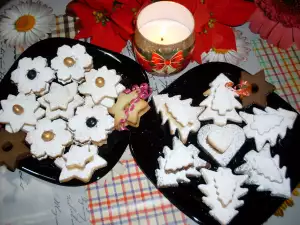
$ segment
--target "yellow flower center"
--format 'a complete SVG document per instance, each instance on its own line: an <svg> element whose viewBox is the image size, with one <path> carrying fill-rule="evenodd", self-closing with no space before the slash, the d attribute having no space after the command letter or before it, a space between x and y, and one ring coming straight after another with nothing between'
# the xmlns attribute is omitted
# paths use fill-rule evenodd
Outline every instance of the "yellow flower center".
<svg viewBox="0 0 300 225"><path fill-rule="evenodd" d="M220 54L224 54L228 53L229 50L227 49L219 49L213 48L212 50L216 53Z"/></svg>
<svg viewBox="0 0 300 225"><path fill-rule="evenodd" d="M15 23L15 27L18 32L26 32L30 30L34 27L36 22L35 18L31 15L24 15L19 18L18 19Z"/></svg>

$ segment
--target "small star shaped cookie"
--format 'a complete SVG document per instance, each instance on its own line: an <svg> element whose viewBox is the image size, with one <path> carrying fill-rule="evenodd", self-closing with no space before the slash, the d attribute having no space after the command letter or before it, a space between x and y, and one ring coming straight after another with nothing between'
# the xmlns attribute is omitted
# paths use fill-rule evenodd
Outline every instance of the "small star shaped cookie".
<svg viewBox="0 0 300 225"><path fill-rule="evenodd" d="M264 70L260 71L254 75L252 75L244 71L241 72L241 76L240 80L244 81L248 81L251 85L252 91L250 95L248 96L244 96L241 98L243 106L244 107L251 106L249 105L255 104L264 107L268 106L267 105L267 95L271 93L275 90L275 86L265 81L265 75Z"/></svg>
<svg viewBox="0 0 300 225"><path fill-rule="evenodd" d="M19 161L29 156L30 156L30 149L24 144L24 140L26 135L24 132L13 133L9 133L1 129L0 134L0 166L5 165L9 170L14 171L17 166L18 162Z"/></svg>
<svg viewBox="0 0 300 225"><path fill-rule="evenodd" d="M63 159L64 158L66 162L66 166L68 169L77 168L81 169L84 168L87 163L93 159L94 152L90 151L90 147L89 145L85 145L81 147L79 146L73 145L67 153L63 155Z"/></svg>

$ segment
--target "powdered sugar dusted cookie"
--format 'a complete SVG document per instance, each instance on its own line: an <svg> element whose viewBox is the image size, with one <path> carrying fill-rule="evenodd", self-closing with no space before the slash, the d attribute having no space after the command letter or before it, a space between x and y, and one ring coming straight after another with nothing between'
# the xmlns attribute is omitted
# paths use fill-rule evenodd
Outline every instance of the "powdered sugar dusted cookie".
<svg viewBox="0 0 300 225"><path fill-rule="evenodd" d="M201 173L206 183L198 186L201 192L207 196L202 197L202 201L211 209L209 212L211 216L215 218L220 224L227 224L239 213L236 209L244 204L244 200L239 200L239 198L247 194L248 190L247 188L241 188L245 181L249 177L246 175L234 175L229 168L225 168L219 167L217 171L213 171L206 169L201 169Z"/></svg>
<svg viewBox="0 0 300 225"><path fill-rule="evenodd" d="M153 99L157 113L161 113L162 119L162 124L164 124L168 121L169 123L170 131L173 136L178 129L180 140L184 143L186 143L189 133L198 131L200 127L200 123L197 118L204 108L202 107L195 107L191 106L192 100L193 99L189 99L181 100L179 95L170 97L166 94L162 94L164 95L159 95L153 96Z"/></svg>
<svg viewBox="0 0 300 225"><path fill-rule="evenodd" d="M213 120L216 125L223 126L227 124L227 120L240 123L242 120L238 114L235 109L239 109L243 107L236 98L238 95L233 91L229 88L227 88L227 84L231 82L225 75L221 73L210 85L209 96L204 100L200 104L200 106L206 107L204 111L200 114L199 119L200 121Z"/></svg>
<svg viewBox="0 0 300 225"><path fill-rule="evenodd" d="M270 149L270 145L266 144L260 152L255 152L257 151L252 150L245 155L243 159L247 162L242 165L235 170L236 173L245 174L249 175L249 177L246 181L247 185L248 184L258 185L257 191L270 191L271 195L280 197L289 198L291 195L290 178L286 178L286 166L280 168L279 158L278 154L273 157L271 155Z"/></svg>
<svg viewBox="0 0 300 225"><path fill-rule="evenodd" d="M203 147L204 150L216 161L222 166L226 166L231 160L242 146L244 143L246 138L242 128L238 126L233 124L229 124L225 126L221 127L213 124L209 124L202 127L199 131L197 136L198 144Z"/></svg>
<svg viewBox="0 0 300 225"><path fill-rule="evenodd" d="M77 179L82 181L85 182L89 182L94 172L95 171L106 166L107 166L107 161L98 155L98 150L96 146L89 146L88 150L93 154L92 159L85 164L84 168L80 169L77 168L69 169L66 166L66 162L63 157L61 157L57 158L54 162L58 167L62 169L59 179L60 182L65 182L69 181L73 179ZM85 151L88 149L84 148L86 149L81 149Z"/></svg>
<svg viewBox="0 0 300 225"><path fill-rule="evenodd" d="M285 137L287 128L292 129L297 116L297 113L280 108L276 110L267 106L264 111L253 107L254 114L249 114L244 112L240 112L240 115L243 119L247 125L243 128L247 138L254 138L256 146L256 150L259 151L262 149L266 142L270 142L270 146L274 146L276 143L278 135L282 139Z"/></svg>
<svg viewBox="0 0 300 225"><path fill-rule="evenodd" d="M95 148L96 146L85 145L81 147L74 145L72 145L68 152L63 155L63 157L66 162L65 164L68 169L78 168L80 169L84 168L87 163L93 159L94 153L93 151L90 151L90 148Z"/></svg>
<svg viewBox="0 0 300 225"><path fill-rule="evenodd" d="M159 168L155 172L157 179L157 187L165 187L178 186L178 182L183 182L187 183L191 181L186 177L199 177L201 174L197 169L204 167L209 167L210 165L205 161L198 157L199 151L195 146L191 145L187 147L178 139L175 136L173 139L173 150L169 149L169 147L165 146L163 152L165 157L158 157Z"/></svg>
<svg viewBox="0 0 300 225"><path fill-rule="evenodd" d="M38 95L42 95L46 93L48 83L52 81L55 77L55 72L51 68L47 66L47 60L39 56L33 59L25 57L19 60L18 68L11 73L11 79L17 86L20 93L28 94L33 93Z"/></svg>
<svg viewBox="0 0 300 225"><path fill-rule="evenodd" d="M104 66L97 70L92 69L91 71L86 73L85 76L86 82L80 85L78 89L81 94L87 95L91 95L92 98L95 104L99 104L105 97L116 98L118 96L116 88L117 84L121 81L121 76L117 75L115 70L108 70L106 66Z"/></svg>
<svg viewBox="0 0 300 225"><path fill-rule="evenodd" d="M3 112L0 115L0 123L9 124L13 133L15 133L21 130L24 125L35 125L37 122L37 118L35 114L36 110L39 108L39 104L36 100L34 95L29 95L25 96L22 92L16 96L10 94L6 100L1 100L1 104Z"/></svg>
<svg viewBox="0 0 300 225"><path fill-rule="evenodd" d="M100 146L106 144L107 136L110 132L111 133L114 126L114 120L108 113L107 108L101 105L97 105L92 108L89 108L85 106L77 108L76 115L69 120L69 129L73 132L75 140L83 144L92 141L96 145Z"/></svg>
<svg viewBox="0 0 300 225"><path fill-rule="evenodd" d="M37 158L49 156L51 158L55 158L62 155L64 150L66 146L70 145L72 142L72 136L71 132L67 130L66 122L60 119L53 121L46 118L39 120L36 126L36 129L31 131L27 133L26 140L31 146L31 153Z"/></svg>
<svg viewBox="0 0 300 225"><path fill-rule="evenodd" d="M44 96L37 99L40 104L46 108L46 117L52 120L59 118L63 118L63 119L67 120L74 116L75 110L78 107L84 104L85 100L79 95L75 94L74 98L68 105L66 110L56 109L58 110L51 110L50 107L49 103L46 102L44 98Z"/></svg>
<svg viewBox="0 0 300 225"><path fill-rule="evenodd" d="M72 47L65 45L59 47L57 53L57 57L51 60L51 66L57 73L58 79L64 83L69 82L72 80L77 82L81 82L84 78L84 73L90 70L93 66L93 60L91 56L87 53L85 47L79 44L77 44Z"/></svg>
<svg viewBox="0 0 300 225"><path fill-rule="evenodd" d="M59 109L66 110L68 107L69 103L73 101L75 96L77 93L77 83L71 83L65 86L63 86L57 83L53 82L51 85L50 90L50 92L44 96L44 99L49 105L50 110L55 110Z"/></svg>

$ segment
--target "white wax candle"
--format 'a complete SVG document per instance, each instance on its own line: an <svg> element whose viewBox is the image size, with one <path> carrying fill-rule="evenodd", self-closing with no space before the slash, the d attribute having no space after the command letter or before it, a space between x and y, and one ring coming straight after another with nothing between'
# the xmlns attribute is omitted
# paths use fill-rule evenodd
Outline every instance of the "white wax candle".
<svg viewBox="0 0 300 225"><path fill-rule="evenodd" d="M186 39L191 33L191 31L185 26L177 21L165 19L159 19L157 20L151 21L147 23L139 28L140 33L147 39L153 42L158 44L167 45L177 43L182 41Z"/></svg>

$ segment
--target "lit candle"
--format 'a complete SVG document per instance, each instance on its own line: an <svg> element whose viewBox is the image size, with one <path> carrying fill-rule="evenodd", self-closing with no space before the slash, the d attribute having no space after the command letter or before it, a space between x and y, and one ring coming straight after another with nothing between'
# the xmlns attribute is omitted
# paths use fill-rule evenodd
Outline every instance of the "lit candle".
<svg viewBox="0 0 300 225"><path fill-rule="evenodd" d="M173 74L178 72L185 68L189 62L193 49L195 39L194 32L194 24L195 26L194 18L190 11L182 5L171 1L159 1L149 5L140 11L137 20L137 24L133 45L137 61L143 66L146 71L159 75Z"/></svg>

